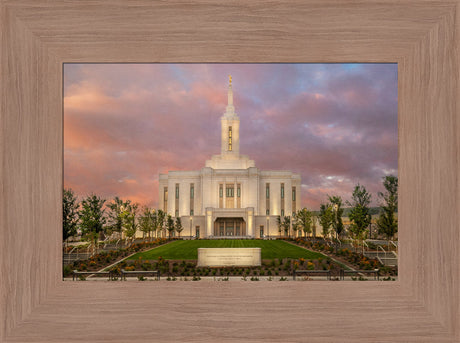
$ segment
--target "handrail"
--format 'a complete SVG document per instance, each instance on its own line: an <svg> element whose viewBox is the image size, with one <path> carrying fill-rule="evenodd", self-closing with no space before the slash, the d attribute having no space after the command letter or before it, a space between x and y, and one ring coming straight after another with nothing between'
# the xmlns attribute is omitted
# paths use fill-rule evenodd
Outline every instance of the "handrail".
<svg viewBox="0 0 460 343"><path fill-rule="evenodd" d="M396 244L392 241L389 242L395 247L397 253L398 249L398 244Z"/></svg>
<svg viewBox="0 0 460 343"><path fill-rule="evenodd" d="M90 250L92 246L91 243L86 250L87 256L88 256L92 257L95 253L95 250L97 249L93 249L92 253Z"/></svg>
<svg viewBox="0 0 460 343"><path fill-rule="evenodd" d="M387 255L386 257L387 252L379 245L378 246L377 253L377 257L379 257L379 253L378 249L380 248L384 253L384 257L386 260Z"/></svg>
<svg viewBox="0 0 460 343"><path fill-rule="evenodd" d="M369 250L370 252L370 249L368 245L364 239L363 242L363 253L364 251L364 244L366 247L368 252Z"/></svg>
<svg viewBox="0 0 460 343"><path fill-rule="evenodd" d="M355 239L351 239L352 243L352 245L356 253L360 252L359 251L359 240Z"/></svg>

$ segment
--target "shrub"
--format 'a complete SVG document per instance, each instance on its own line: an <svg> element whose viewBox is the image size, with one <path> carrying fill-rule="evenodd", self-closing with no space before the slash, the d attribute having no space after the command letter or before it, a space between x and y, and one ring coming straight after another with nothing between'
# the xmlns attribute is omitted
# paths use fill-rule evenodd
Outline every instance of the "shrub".
<svg viewBox="0 0 460 343"><path fill-rule="evenodd" d="M65 265L64 267L63 265L63 277L67 277L71 275L72 275L72 269L69 265Z"/></svg>

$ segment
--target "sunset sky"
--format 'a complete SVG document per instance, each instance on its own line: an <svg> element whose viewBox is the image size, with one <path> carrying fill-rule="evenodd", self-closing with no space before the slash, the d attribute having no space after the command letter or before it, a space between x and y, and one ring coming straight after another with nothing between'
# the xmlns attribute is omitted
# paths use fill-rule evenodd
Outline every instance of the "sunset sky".
<svg viewBox="0 0 460 343"><path fill-rule="evenodd" d="M397 175L397 64L64 64L64 187L72 188L79 197L94 193L110 200L114 195L156 208L158 204L158 175L173 170L199 170L212 155L220 153L220 118L225 110L227 99L228 75L232 75L235 109L240 118L240 153L249 156L260 170L289 170L302 174L302 206L314 210L331 195L341 195L344 200L349 200L354 187L358 182L372 192L373 204L377 206L377 191L383 191L382 177L390 174Z"/></svg>

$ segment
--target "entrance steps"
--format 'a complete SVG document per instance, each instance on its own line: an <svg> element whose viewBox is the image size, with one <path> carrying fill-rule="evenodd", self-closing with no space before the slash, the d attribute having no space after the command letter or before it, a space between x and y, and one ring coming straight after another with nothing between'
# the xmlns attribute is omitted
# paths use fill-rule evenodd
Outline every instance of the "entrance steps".
<svg viewBox="0 0 460 343"><path fill-rule="evenodd" d="M253 237L249 236L210 236L206 238L209 239L219 240L226 239L233 239L231 240L238 239L253 239Z"/></svg>

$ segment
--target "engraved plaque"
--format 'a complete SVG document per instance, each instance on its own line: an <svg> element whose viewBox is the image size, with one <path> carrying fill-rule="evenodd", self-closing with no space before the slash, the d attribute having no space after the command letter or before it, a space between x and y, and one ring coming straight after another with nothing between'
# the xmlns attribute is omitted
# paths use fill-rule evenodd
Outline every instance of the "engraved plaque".
<svg viewBox="0 0 460 343"><path fill-rule="evenodd" d="M197 266L219 267L232 266L261 266L261 248L198 248L198 262Z"/></svg>

